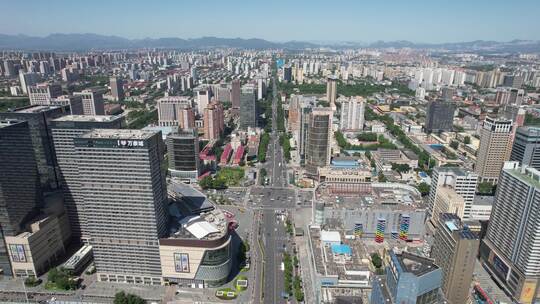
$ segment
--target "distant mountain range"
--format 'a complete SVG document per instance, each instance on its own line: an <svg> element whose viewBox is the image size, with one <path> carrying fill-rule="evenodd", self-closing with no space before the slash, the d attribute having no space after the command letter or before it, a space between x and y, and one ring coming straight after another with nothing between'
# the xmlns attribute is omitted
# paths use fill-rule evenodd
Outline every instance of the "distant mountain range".
<svg viewBox="0 0 540 304"><path fill-rule="evenodd" d="M510 52L540 52L540 41L524 40L515 40L507 42L487 41L482 40L467 42L433 44L423 43L415 43L408 41L378 41L373 43L351 42L341 42L337 43L327 42L305 42L299 41L273 42L262 39L255 39L205 37L191 39L173 38L163 38L129 39L121 37L92 34L60 34L56 33L43 37L35 37L23 35L10 35L0 34L0 49L76 51L82 51L94 49L121 49L154 48L197 49L204 48L225 47L259 49L277 48L294 49L318 48L322 47L345 48L357 47L378 48L402 48L425 49L436 49L456 51Z"/></svg>

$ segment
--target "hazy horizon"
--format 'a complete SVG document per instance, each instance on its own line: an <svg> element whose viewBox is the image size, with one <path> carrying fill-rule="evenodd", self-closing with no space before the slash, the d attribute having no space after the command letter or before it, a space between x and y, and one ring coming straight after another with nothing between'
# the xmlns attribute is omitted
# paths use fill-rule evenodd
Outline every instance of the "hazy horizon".
<svg viewBox="0 0 540 304"><path fill-rule="evenodd" d="M194 2L161 1L155 4L140 0L110 2L99 0L86 4L76 1L22 1L4 0L3 5L3 16L0 20L0 28L4 34L42 37L55 33L90 33L134 39L175 37L184 39L206 37L235 38L257 38L275 42L292 41L342 41L364 42L405 40L417 43L445 43L484 40L502 41L521 40L540 40L540 32L532 29L540 29L540 19L536 15L540 10L540 1L520 0L512 2L479 0L475 1L456 0L451 3L436 3L427 0L371 2L365 3L350 0L324 1L293 1L278 0L270 2L246 1L225 2L209 0Z"/></svg>

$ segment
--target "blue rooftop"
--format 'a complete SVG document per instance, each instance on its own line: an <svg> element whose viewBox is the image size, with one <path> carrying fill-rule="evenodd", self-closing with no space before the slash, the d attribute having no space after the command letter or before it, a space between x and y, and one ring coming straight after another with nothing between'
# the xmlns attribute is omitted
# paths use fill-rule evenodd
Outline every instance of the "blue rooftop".
<svg viewBox="0 0 540 304"><path fill-rule="evenodd" d="M333 159L331 162L332 167L339 168L358 168L359 166L358 161L353 159L345 159L347 160L341 159Z"/></svg>
<svg viewBox="0 0 540 304"><path fill-rule="evenodd" d="M342 244L338 245L339 244L333 244L332 246L331 244L331 249L334 254L341 254L348 255L352 255L352 251L350 247L350 246Z"/></svg>

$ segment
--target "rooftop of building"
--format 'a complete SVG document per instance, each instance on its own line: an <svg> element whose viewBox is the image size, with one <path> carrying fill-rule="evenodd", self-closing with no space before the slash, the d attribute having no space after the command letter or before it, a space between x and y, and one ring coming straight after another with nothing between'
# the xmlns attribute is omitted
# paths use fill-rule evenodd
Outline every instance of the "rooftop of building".
<svg viewBox="0 0 540 304"><path fill-rule="evenodd" d="M53 105L29 105L31 106L20 107L7 112L18 113L27 113L31 114L35 113L39 113L47 111L56 109L61 108L61 106Z"/></svg>
<svg viewBox="0 0 540 304"><path fill-rule="evenodd" d="M495 196L479 195L475 195L473 202L473 205L488 206L492 206L494 202Z"/></svg>
<svg viewBox="0 0 540 304"><path fill-rule="evenodd" d="M455 174L456 175L461 176L465 176L469 174L474 174L474 172L463 169L465 168L454 166L456 167L436 167L435 170L440 173L443 172L450 172Z"/></svg>
<svg viewBox="0 0 540 304"><path fill-rule="evenodd" d="M64 121L85 122L111 122L122 118L122 116L118 115L67 115L55 119L52 121Z"/></svg>
<svg viewBox="0 0 540 304"><path fill-rule="evenodd" d="M532 167L524 166L519 166L519 162L510 161L505 163L502 170L507 172L530 186L540 189L540 171Z"/></svg>
<svg viewBox="0 0 540 304"><path fill-rule="evenodd" d="M206 196L191 186L180 182L172 182L168 184L169 202L168 208L169 216L169 238L178 239L186 239L213 240L221 238L227 234L231 217L225 212L217 208L208 200Z"/></svg>
<svg viewBox="0 0 540 304"><path fill-rule="evenodd" d="M198 137L196 130L192 129L183 129L177 128L179 129L175 130L176 127L165 127L171 129L171 132L168 132L169 137L170 136L184 138L189 138Z"/></svg>
<svg viewBox="0 0 540 304"><path fill-rule="evenodd" d="M169 103L178 102L182 102L182 103L191 101L192 98L188 96L166 96L158 99L156 100L159 102L171 102Z"/></svg>
<svg viewBox="0 0 540 304"><path fill-rule="evenodd" d="M310 232L312 251L314 255L315 267L317 273L327 276L337 276L340 280L363 281L368 281L370 276L368 255L365 250L364 245L361 239L342 239L339 231L327 231L311 228ZM327 233L331 233L334 241L341 239L340 244L336 244L336 242L326 243L323 239L328 237Z"/></svg>
<svg viewBox="0 0 540 304"><path fill-rule="evenodd" d="M344 197L340 196L336 197L326 197L322 198L326 206L331 206L335 209L338 208L349 209L368 208L382 210L392 210L413 211L419 209L424 208L424 202L418 194L402 188L384 188L372 187L371 194L365 194L360 196L350 197Z"/></svg>
<svg viewBox="0 0 540 304"><path fill-rule="evenodd" d="M540 127L538 126L522 126L517 129L517 133L519 133L528 136L533 136L540 137Z"/></svg>
<svg viewBox="0 0 540 304"><path fill-rule="evenodd" d="M92 252L92 246L90 245L83 245L80 249L67 260L63 265L63 267L70 268L70 269L75 268L76 265L82 260L90 253Z"/></svg>
<svg viewBox="0 0 540 304"><path fill-rule="evenodd" d="M440 219L444 224L447 229L452 232L458 231L459 238L464 239L474 240L479 238L479 236L468 228L468 226L464 225L460 218L455 214L448 213L440 214Z"/></svg>
<svg viewBox="0 0 540 304"><path fill-rule="evenodd" d="M156 131L137 130L131 129L96 129L91 131L80 136L80 138L95 139L111 139L134 140L142 140L149 139L157 133Z"/></svg>
<svg viewBox="0 0 540 304"><path fill-rule="evenodd" d="M4 120L0 120L0 128L2 128L18 124L24 122L23 120L10 119L6 119Z"/></svg>
<svg viewBox="0 0 540 304"><path fill-rule="evenodd" d="M393 254L396 260L404 271L414 274L416 276L422 276L435 270L439 268L439 267L435 265L431 259L412 254L405 252L398 254Z"/></svg>

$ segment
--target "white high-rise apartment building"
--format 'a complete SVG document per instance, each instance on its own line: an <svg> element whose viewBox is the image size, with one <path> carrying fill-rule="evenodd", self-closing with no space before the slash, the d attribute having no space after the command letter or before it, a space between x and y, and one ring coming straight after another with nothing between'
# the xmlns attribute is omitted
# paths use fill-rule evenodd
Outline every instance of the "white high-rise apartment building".
<svg viewBox="0 0 540 304"><path fill-rule="evenodd" d="M479 178L479 176L473 172L457 167L435 167L431 177L431 188L428 199L428 212L430 217L433 212L434 203L439 190L446 186L451 188L464 199L465 204L463 214L463 219L469 219L471 214L471 210L473 203Z"/></svg>
<svg viewBox="0 0 540 304"><path fill-rule="evenodd" d="M362 97L357 96L355 97L345 98L341 98L341 105L340 128L342 130L362 130L364 123L365 101Z"/></svg>

